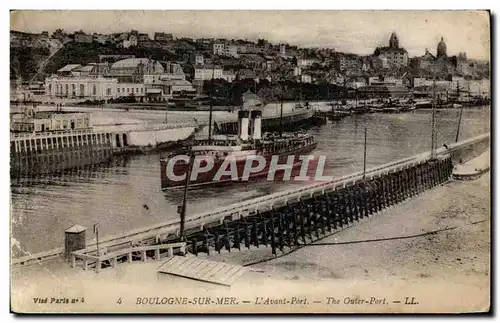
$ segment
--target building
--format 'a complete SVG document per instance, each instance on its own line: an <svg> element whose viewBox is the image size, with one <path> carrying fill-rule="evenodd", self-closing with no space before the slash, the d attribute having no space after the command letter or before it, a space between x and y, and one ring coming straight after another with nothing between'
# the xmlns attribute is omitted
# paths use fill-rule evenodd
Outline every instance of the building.
<svg viewBox="0 0 500 323"><path fill-rule="evenodd" d="M166 62L164 66L164 73L160 74L144 74L143 79L144 84L160 84L164 80L185 80L185 75L182 68L179 63Z"/></svg>
<svg viewBox="0 0 500 323"><path fill-rule="evenodd" d="M298 59L297 64L300 67L309 67L315 63L321 63L320 60L316 59Z"/></svg>
<svg viewBox="0 0 500 323"><path fill-rule="evenodd" d="M369 85L367 86L362 86L357 89L360 96L363 96L369 98L378 98L382 97L387 98L401 98L408 97L410 94L407 88L405 87L390 85Z"/></svg>
<svg viewBox="0 0 500 323"><path fill-rule="evenodd" d="M252 69L241 69L237 71L237 79L241 80L246 79L254 79L254 81L257 77L257 73Z"/></svg>
<svg viewBox="0 0 500 323"><path fill-rule="evenodd" d="M124 48L136 47L138 45L138 41L137 36L133 35L131 35L127 38L122 40L121 42L121 46Z"/></svg>
<svg viewBox="0 0 500 323"><path fill-rule="evenodd" d="M63 76L58 75L49 77L45 81L45 93L50 98L86 99L97 100L101 100L113 98L117 96L117 79L111 78L105 78L101 76Z"/></svg>
<svg viewBox="0 0 500 323"><path fill-rule="evenodd" d="M37 133L61 130L81 130L88 129L92 127L89 113L80 113L82 112L75 113L59 112L55 113L51 111L42 111L36 112L32 111L28 111L26 116L22 114L14 114L11 119L11 123L10 127L12 132L32 132Z"/></svg>
<svg viewBox="0 0 500 323"><path fill-rule="evenodd" d="M224 70L222 74L222 79L223 79L228 82L231 83L236 79L236 74L232 71L228 70Z"/></svg>
<svg viewBox="0 0 500 323"><path fill-rule="evenodd" d="M437 90L443 91L445 89L450 89L453 85L454 84L450 81L446 80L435 80L435 81L430 78L426 78L416 77L413 80L413 87L415 88L419 88L424 87L431 88L435 83ZM455 86L456 88L456 84L455 82Z"/></svg>
<svg viewBox="0 0 500 323"><path fill-rule="evenodd" d="M137 35L137 39L138 43L140 43L149 42L150 40L149 35L146 33L140 33Z"/></svg>
<svg viewBox="0 0 500 323"><path fill-rule="evenodd" d="M465 54L464 52L459 60L456 56L448 57L447 54L447 47L442 36L441 39L437 46L436 51L436 57L432 54L426 49L424 55L416 59L414 67L426 70L440 78L444 78L451 74L456 73L459 65L460 59L463 63L463 59ZM460 63L462 68L466 64Z"/></svg>
<svg viewBox="0 0 500 323"><path fill-rule="evenodd" d="M403 86L403 80L394 76L385 76L384 79L384 84L388 85Z"/></svg>
<svg viewBox="0 0 500 323"><path fill-rule="evenodd" d="M238 57L238 47L239 46L220 43L214 43L213 46L213 54L216 55L227 57L231 57L236 58Z"/></svg>
<svg viewBox="0 0 500 323"><path fill-rule="evenodd" d="M282 45L284 44L280 45L280 55L282 56L286 56L286 45Z"/></svg>
<svg viewBox="0 0 500 323"><path fill-rule="evenodd" d="M355 71L359 71L362 69L363 63L360 57L354 54L350 54L336 53L334 57L334 66L336 70L340 72L344 72L348 71L351 72Z"/></svg>
<svg viewBox="0 0 500 323"><path fill-rule="evenodd" d="M57 75L62 76L75 76L73 73L78 69L82 67L80 64L69 64L57 70Z"/></svg>
<svg viewBox="0 0 500 323"><path fill-rule="evenodd" d="M436 59L436 58L432 53L431 54L427 48L426 47L424 55L422 56L417 60L418 68L424 69L428 69L432 68L433 65Z"/></svg>
<svg viewBox="0 0 500 323"><path fill-rule="evenodd" d="M84 67L79 64L69 64L65 66L57 71L57 75L62 76L88 76L107 75L109 71L109 67L107 63L90 63Z"/></svg>
<svg viewBox="0 0 500 323"><path fill-rule="evenodd" d="M196 54L195 57L195 65L204 65L204 56L201 54Z"/></svg>
<svg viewBox="0 0 500 323"><path fill-rule="evenodd" d="M476 72L476 65L473 61L469 61L465 52L459 53L459 54L457 58L457 73L463 76L475 76Z"/></svg>
<svg viewBox="0 0 500 323"><path fill-rule="evenodd" d="M312 83L312 79L311 75L303 74L301 74L301 82L304 83Z"/></svg>
<svg viewBox="0 0 500 323"><path fill-rule="evenodd" d="M156 74L148 75L150 74L146 74L144 75L143 76L143 83L147 85L154 84L160 84L163 79L167 77L166 76L165 74Z"/></svg>
<svg viewBox="0 0 500 323"><path fill-rule="evenodd" d="M164 70L165 76L169 79L185 80L185 74L181 65L177 63L171 62L168 62L164 63Z"/></svg>
<svg viewBox="0 0 500 323"><path fill-rule="evenodd" d="M162 83L162 88L164 95L174 98L193 98L196 94L196 90L191 83L185 80L163 80Z"/></svg>
<svg viewBox="0 0 500 323"><path fill-rule="evenodd" d="M224 44L220 43L214 43L213 46L213 54L216 55L224 55Z"/></svg>
<svg viewBox="0 0 500 323"><path fill-rule="evenodd" d="M140 83L118 83L116 89L116 97L125 97L129 96L140 97L144 97L145 95L145 85Z"/></svg>
<svg viewBox="0 0 500 323"><path fill-rule="evenodd" d="M241 45L238 45L237 48L237 52L240 53L244 54L247 53L247 45L243 45L245 44Z"/></svg>
<svg viewBox="0 0 500 323"><path fill-rule="evenodd" d="M437 46L437 57L438 59L442 57L447 57L447 47L444 41L443 37L441 37L441 39Z"/></svg>
<svg viewBox="0 0 500 323"><path fill-rule="evenodd" d="M196 66L195 68L195 72L194 79L199 80L204 80L219 79L223 78L223 70L221 66L206 65L204 66Z"/></svg>
<svg viewBox="0 0 500 323"><path fill-rule="evenodd" d="M375 55L382 59L384 68L398 67L407 66L408 64L408 54L405 48L399 47L399 40L395 32L393 32L390 38L388 47L377 47L374 52Z"/></svg>
<svg viewBox="0 0 500 323"><path fill-rule="evenodd" d="M108 35L94 33L92 37L93 37L93 41L102 44L107 44L105 43L111 41L111 37Z"/></svg>
<svg viewBox="0 0 500 323"><path fill-rule="evenodd" d="M302 74L302 71L301 67L295 66L293 70L293 75L294 77L298 76Z"/></svg>
<svg viewBox="0 0 500 323"><path fill-rule="evenodd" d="M238 47L234 45L226 45L224 49L225 55L226 56L236 58L238 57Z"/></svg>
<svg viewBox="0 0 500 323"><path fill-rule="evenodd" d="M147 58L130 58L118 61L112 64L108 76L115 78L121 83L144 83L144 75L161 75L165 74L164 68L160 62Z"/></svg>
<svg viewBox="0 0 500 323"><path fill-rule="evenodd" d="M154 36L154 40L160 43L165 43L172 42L173 40L173 36L171 33L155 32Z"/></svg>

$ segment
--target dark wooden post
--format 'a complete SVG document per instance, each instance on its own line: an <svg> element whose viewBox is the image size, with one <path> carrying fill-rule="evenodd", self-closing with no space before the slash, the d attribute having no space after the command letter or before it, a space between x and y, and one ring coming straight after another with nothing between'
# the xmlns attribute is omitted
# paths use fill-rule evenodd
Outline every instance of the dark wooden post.
<svg viewBox="0 0 500 323"><path fill-rule="evenodd" d="M251 245L250 239L251 241L250 234L250 230L248 222L245 227L245 247L249 249L250 249L250 243Z"/></svg>
<svg viewBox="0 0 500 323"><path fill-rule="evenodd" d="M308 243L307 242L306 240L306 236L305 221L306 221L305 216L305 212L303 208L301 209L300 218L300 225L301 237L304 244Z"/></svg>
<svg viewBox="0 0 500 323"><path fill-rule="evenodd" d="M283 214L280 214L278 220L278 237L279 247L280 251L284 252L284 233L283 218Z"/></svg>
<svg viewBox="0 0 500 323"><path fill-rule="evenodd" d="M297 212L294 209L292 221L293 223L293 242L295 245L299 245L298 238L298 221L297 217L299 216Z"/></svg>
<svg viewBox="0 0 500 323"><path fill-rule="evenodd" d="M261 218L262 224L262 242L267 248L268 244L268 237L267 222L268 220L264 218Z"/></svg>
<svg viewBox="0 0 500 323"><path fill-rule="evenodd" d="M192 239L192 245L193 253L196 257L198 254L198 252L197 239L195 238Z"/></svg>
<svg viewBox="0 0 500 323"><path fill-rule="evenodd" d="M325 213L326 211L327 230L330 232L332 232L332 216L331 201L329 196L327 195L325 195L325 206L326 208Z"/></svg>
<svg viewBox="0 0 500 323"><path fill-rule="evenodd" d="M206 232L205 231L204 238L204 244L206 249L207 255L210 255L210 251L209 238L209 234Z"/></svg>
<svg viewBox="0 0 500 323"><path fill-rule="evenodd" d="M226 228L226 233L224 239L225 245L225 249L230 252L231 251L230 240L229 228Z"/></svg>
<svg viewBox="0 0 500 323"><path fill-rule="evenodd" d="M235 229L234 238L234 248L238 248L236 249L241 250L241 244L240 229L239 224L238 224Z"/></svg>
<svg viewBox="0 0 500 323"><path fill-rule="evenodd" d="M220 242L219 233L217 232L215 232L215 247L216 251L220 254Z"/></svg>
<svg viewBox="0 0 500 323"><path fill-rule="evenodd" d="M256 220L253 220L252 224L251 235L251 240L254 246L259 247L258 234L258 230Z"/></svg>
<svg viewBox="0 0 500 323"><path fill-rule="evenodd" d="M276 255L277 254L276 249L275 233L274 216L273 214L270 219L271 238L271 242L272 254Z"/></svg>

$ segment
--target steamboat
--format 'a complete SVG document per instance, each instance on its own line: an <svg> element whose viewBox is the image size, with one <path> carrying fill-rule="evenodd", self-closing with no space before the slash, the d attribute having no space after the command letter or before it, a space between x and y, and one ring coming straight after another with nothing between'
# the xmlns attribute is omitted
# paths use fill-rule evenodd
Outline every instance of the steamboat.
<svg viewBox="0 0 500 323"><path fill-rule="evenodd" d="M313 136L302 132L284 134L282 130L278 133L270 133L262 134L262 110L239 110L238 115L238 135L220 135L212 137L209 131L208 139L194 141L192 146L184 148L161 159L161 184L163 190L175 188L225 184L246 181L259 178L267 177L271 170L271 162L273 158L281 165L287 164L292 174L296 175L300 169L302 164L301 156L309 153L316 148L317 144ZM200 160L199 169L204 168L204 172L196 172L196 176L190 176L193 163L196 159ZM283 178L286 169L282 168L274 172L274 180ZM257 170L255 156L261 156L260 160L265 160L265 164ZM253 167L255 171L244 177L245 167ZM176 160L176 156L190 156L189 160ZM213 167L206 167L208 162L204 159L213 161ZM226 167L235 168L228 171Z"/></svg>

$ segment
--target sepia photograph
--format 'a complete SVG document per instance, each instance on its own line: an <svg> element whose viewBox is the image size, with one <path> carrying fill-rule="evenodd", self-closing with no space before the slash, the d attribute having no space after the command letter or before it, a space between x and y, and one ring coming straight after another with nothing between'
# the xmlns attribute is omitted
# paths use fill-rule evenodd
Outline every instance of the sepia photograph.
<svg viewBox="0 0 500 323"><path fill-rule="evenodd" d="M491 12L484 10L10 10L10 195L9 222L10 312L20 314L153 314L382 313L487 313L491 306L491 190L490 165L491 117Z"/></svg>

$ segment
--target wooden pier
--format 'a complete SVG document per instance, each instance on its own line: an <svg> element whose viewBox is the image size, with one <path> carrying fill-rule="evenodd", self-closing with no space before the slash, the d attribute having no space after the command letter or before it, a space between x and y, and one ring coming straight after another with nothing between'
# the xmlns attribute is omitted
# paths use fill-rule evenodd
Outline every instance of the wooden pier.
<svg viewBox="0 0 500 323"><path fill-rule="evenodd" d="M130 263L134 260L147 261L148 257L151 257L155 260L159 260L166 257L170 258L174 256L174 254L185 254L186 242L178 242L176 243L140 246L133 246L126 248L120 248L114 251L108 252L107 248L96 250L96 248L89 248L72 252L71 255L71 267L75 268L78 264L82 263L83 269L86 270L90 267L94 268L97 273L103 268L101 267L108 265L114 267L120 262L125 262Z"/></svg>
<svg viewBox="0 0 500 323"><path fill-rule="evenodd" d="M274 245L274 250L280 250L286 246L297 246L327 234L333 230L345 227L382 209L395 204L449 180L453 166L460 159L466 161L482 153L489 146L490 134L488 133L440 148L435 151L436 160L430 160L431 153L427 152L392 162L360 172L331 180L247 200L204 213L187 216L185 224L188 241L187 248L194 253L237 249L254 245ZM180 221L175 219L106 238L101 241L101 247L110 249L116 247L128 248L140 242L144 245L166 244L178 238L180 231ZM52 250L11 260L13 265L25 265L60 256L64 253L63 247ZM96 240L87 242L87 248L96 248Z"/></svg>

